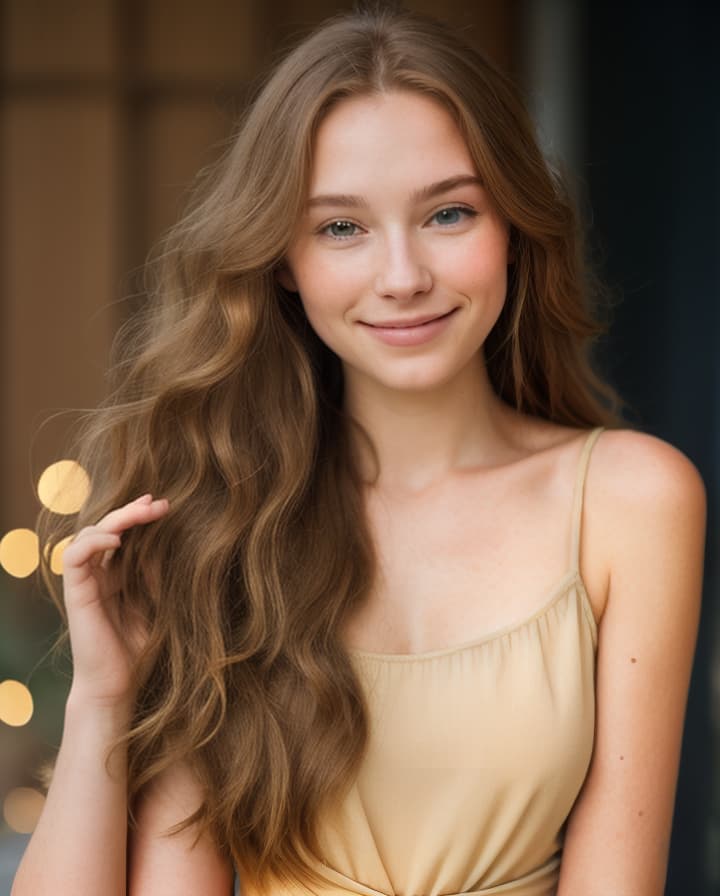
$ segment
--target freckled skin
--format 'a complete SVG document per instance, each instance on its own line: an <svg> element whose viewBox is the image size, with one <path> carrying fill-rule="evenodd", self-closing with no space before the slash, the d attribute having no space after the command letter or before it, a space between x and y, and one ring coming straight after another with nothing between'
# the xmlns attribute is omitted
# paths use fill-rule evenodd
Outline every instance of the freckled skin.
<svg viewBox="0 0 720 896"><path fill-rule="evenodd" d="M631 659L631 663L636 663L637 661L635 657L632 657Z"/></svg>

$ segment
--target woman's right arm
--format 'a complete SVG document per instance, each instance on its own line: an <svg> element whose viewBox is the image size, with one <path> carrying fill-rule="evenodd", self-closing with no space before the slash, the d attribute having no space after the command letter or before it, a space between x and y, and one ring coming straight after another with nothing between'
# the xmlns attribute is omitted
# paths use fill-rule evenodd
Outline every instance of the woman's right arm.
<svg viewBox="0 0 720 896"><path fill-rule="evenodd" d="M120 750L113 753L106 768L105 760L110 744L127 728L127 717L119 707L90 705L72 691L66 705L63 738L43 811L23 857L10 896L125 896L127 819L125 752Z"/></svg>
<svg viewBox="0 0 720 896"><path fill-rule="evenodd" d="M128 729L133 705L132 667L145 636L141 627L119 634L109 609L115 596L110 562L114 551L120 546L122 533L133 526L150 523L164 515L169 504L146 495L106 515L101 521L80 531L63 553L63 592L73 659L73 681L66 706L63 736L44 808L16 875L11 896L153 896L195 894L226 896L232 892L232 868L204 838L197 843L191 830L173 837L163 837L163 831L189 815L199 805L199 789L187 770L178 766L156 782L138 809L138 830L132 832L128 851L126 752L109 748Z"/></svg>
<svg viewBox="0 0 720 896"><path fill-rule="evenodd" d="M197 838L192 828L167 837L165 831L194 812L201 800L201 791L188 766L176 765L155 780L137 810L137 828L128 833L127 822L125 753L116 751L106 769L104 759L110 744L127 724L127 718L113 711L100 712L96 706L88 706L71 694L67 704L63 739L43 812L19 868L10 896L164 896L231 896L233 889L233 868L208 837Z"/></svg>

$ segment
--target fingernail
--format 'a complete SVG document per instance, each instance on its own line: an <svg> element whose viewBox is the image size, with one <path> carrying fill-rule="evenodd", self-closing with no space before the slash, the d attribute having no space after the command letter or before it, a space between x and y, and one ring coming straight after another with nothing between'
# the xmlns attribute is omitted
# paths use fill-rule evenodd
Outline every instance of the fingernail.
<svg viewBox="0 0 720 896"><path fill-rule="evenodd" d="M140 497L141 498L136 499L136 502L144 502L146 503L150 501L152 497L151 493L147 493Z"/></svg>

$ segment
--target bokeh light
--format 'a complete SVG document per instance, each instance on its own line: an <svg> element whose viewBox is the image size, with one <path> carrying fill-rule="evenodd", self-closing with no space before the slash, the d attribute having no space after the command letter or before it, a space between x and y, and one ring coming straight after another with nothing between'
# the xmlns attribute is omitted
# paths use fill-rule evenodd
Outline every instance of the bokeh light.
<svg viewBox="0 0 720 896"><path fill-rule="evenodd" d="M33 713L33 698L28 688L20 682L10 679L0 682L0 721L14 727L24 726L31 718Z"/></svg>
<svg viewBox="0 0 720 896"><path fill-rule="evenodd" d="M57 543L54 547L50 555L50 566L53 573L57 575L62 575L63 571L63 565L62 558L65 547L69 544L73 537L74 536L68 536Z"/></svg>
<svg viewBox="0 0 720 896"><path fill-rule="evenodd" d="M27 787L16 787L9 791L3 803L3 816L6 823L14 832L25 834L32 833L36 825L44 805L45 797L37 790Z"/></svg>
<svg viewBox="0 0 720 896"><path fill-rule="evenodd" d="M60 460L48 466L40 476L37 487L38 495L43 505L53 512L60 514L72 514L78 512L88 496L90 484L88 475L81 465L72 460Z"/></svg>
<svg viewBox="0 0 720 896"><path fill-rule="evenodd" d="M28 576L36 570L39 560L39 546L37 534L32 530L24 528L9 530L0 541L0 565L11 575L18 578L23 578Z"/></svg>

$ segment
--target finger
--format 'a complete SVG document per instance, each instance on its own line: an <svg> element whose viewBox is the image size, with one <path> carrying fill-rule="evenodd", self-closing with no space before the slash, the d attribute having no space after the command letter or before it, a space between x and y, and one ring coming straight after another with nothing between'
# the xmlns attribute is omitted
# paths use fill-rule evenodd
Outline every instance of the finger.
<svg viewBox="0 0 720 896"><path fill-rule="evenodd" d="M95 526L85 526L73 535L72 541L74 541L87 533L91 533L95 531Z"/></svg>
<svg viewBox="0 0 720 896"><path fill-rule="evenodd" d="M119 533L135 525L147 523L159 518L169 509L169 501L165 498L146 500L144 495L143 498L129 503L108 513L93 527L108 532Z"/></svg>
<svg viewBox="0 0 720 896"><path fill-rule="evenodd" d="M80 567L87 563L93 556L100 552L115 549L121 545L120 534L95 530L86 532L82 537L68 544L63 553L63 569L65 573L71 569Z"/></svg>
<svg viewBox="0 0 720 896"><path fill-rule="evenodd" d="M79 530L75 535L79 535L87 531L92 531L103 522L110 518L118 512L130 508L137 506L145 507L158 502L153 502L151 493L146 493L146 494L105 515L94 525L88 525Z"/></svg>

